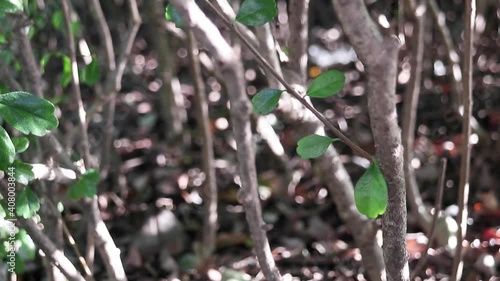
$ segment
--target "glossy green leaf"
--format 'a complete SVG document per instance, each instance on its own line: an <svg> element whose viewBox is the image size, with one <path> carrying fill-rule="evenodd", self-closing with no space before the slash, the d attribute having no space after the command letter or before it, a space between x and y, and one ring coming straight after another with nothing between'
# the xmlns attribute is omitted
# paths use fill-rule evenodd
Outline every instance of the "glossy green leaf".
<svg viewBox="0 0 500 281"><path fill-rule="evenodd" d="M168 4L165 9L165 16L166 20L170 21L175 23L176 27L181 28L183 27L183 23L181 17L175 9L172 4Z"/></svg>
<svg viewBox="0 0 500 281"><path fill-rule="evenodd" d="M373 160L372 163L368 169L361 177L356 184L354 193L356 205L360 213L361 213L372 219L380 215L384 214L387 206L388 199L387 186L385 180L376 160Z"/></svg>
<svg viewBox="0 0 500 281"><path fill-rule="evenodd" d="M23 137L14 137L11 139L15 149L16 153L21 153L25 151L29 146L29 141L27 138Z"/></svg>
<svg viewBox="0 0 500 281"><path fill-rule="evenodd" d="M16 214L24 218L30 218L36 214L40 207L40 201L36 195L29 187L25 187L16 197Z"/></svg>
<svg viewBox="0 0 500 281"><path fill-rule="evenodd" d="M31 181L34 179L34 174L32 170L32 166L31 165L15 159L11 166L13 168L12 170L12 174L16 181L24 185L26 185Z"/></svg>
<svg viewBox="0 0 500 281"><path fill-rule="evenodd" d="M83 69L81 79L82 83L84 83L90 86L94 86L100 80L101 76L101 70L99 64L99 63L96 57L93 57L92 62Z"/></svg>
<svg viewBox="0 0 500 281"><path fill-rule="evenodd" d="M306 95L312 97L323 98L331 96L337 93L344 88L345 82L345 77L343 73L336 70L330 70L321 74L313 80L307 91Z"/></svg>
<svg viewBox="0 0 500 281"><path fill-rule="evenodd" d="M77 180L71 184L68 191L68 195L70 198L79 200L85 196L92 198L96 194L97 186L100 180L99 172L93 169L90 169Z"/></svg>
<svg viewBox="0 0 500 281"><path fill-rule="evenodd" d="M306 159L315 158L321 156L327 149L330 144L339 139L334 139L327 137L314 134L305 137L298 141L296 152L303 158Z"/></svg>
<svg viewBox="0 0 500 281"><path fill-rule="evenodd" d="M14 144L12 142L10 137L3 127L0 127L0 170L4 170L5 171L14 160L15 158L16 152Z"/></svg>
<svg viewBox="0 0 500 281"><path fill-rule="evenodd" d="M283 91L275 89L265 89L258 92L252 99L252 103L254 112L264 115L269 113L274 110L280 98Z"/></svg>
<svg viewBox="0 0 500 281"><path fill-rule="evenodd" d="M275 17L277 13L277 8L275 0L244 0L241 5L235 20L245 25L250 26L259 26L271 21Z"/></svg>
<svg viewBox="0 0 500 281"><path fill-rule="evenodd" d="M0 95L0 115L6 122L24 134L33 134L37 136L41 136L45 135L47 131L56 128L58 125L58 120L54 113L55 109L54 105L46 100L25 92L12 92Z"/></svg>

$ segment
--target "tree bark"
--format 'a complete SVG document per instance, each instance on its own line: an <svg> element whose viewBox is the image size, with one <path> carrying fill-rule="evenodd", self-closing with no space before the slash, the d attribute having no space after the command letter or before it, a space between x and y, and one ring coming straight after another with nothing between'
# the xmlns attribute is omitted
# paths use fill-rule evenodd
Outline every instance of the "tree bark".
<svg viewBox="0 0 500 281"><path fill-rule="evenodd" d="M397 115L395 103L395 92L397 73L397 63L399 44L396 38L382 35L369 15L363 0L333 0L334 7L345 32L368 74L368 104L371 126L376 148L376 154L380 167L388 186L388 205L383 218L383 248L388 280L409 280L408 256L405 242L407 224L406 193L403 166L403 148L401 140L401 131L397 123Z"/></svg>

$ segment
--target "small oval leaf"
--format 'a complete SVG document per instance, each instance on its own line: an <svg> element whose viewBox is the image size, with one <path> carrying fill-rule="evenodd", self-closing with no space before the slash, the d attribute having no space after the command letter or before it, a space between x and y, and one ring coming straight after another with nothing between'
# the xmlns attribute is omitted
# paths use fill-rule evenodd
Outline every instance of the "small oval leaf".
<svg viewBox="0 0 500 281"><path fill-rule="evenodd" d="M29 146L29 141L27 138L23 137L14 137L11 139L15 149L16 153L21 153L25 151Z"/></svg>
<svg viewBox="0 0 500 281"><path fill-rule="evenodd" d="M58 119L54 114L55 108L53 104L46 100L30 94L26 92L22 92L12 92L0 95L0 116L8 123L19 131L25 134L29 134L31 133L37 136L41 136L45 135L47 131L56 128L58 125Z"/></svg>
<svg viewBox="0 0 500 281"><path fill-rule="evenodd" d="M33 167L31 165L18 160L15 160L12 164L10 172L16 181L24 185L29 185L27 184L35 178L34 174L32 170Z"/></svg>
<svg viewBox="0 0 500 281"><path fill-rule="evenodd" d="M330 70L321 74L313 80L307 91L306 95L312 97L323 98L331 96L337 93L344 88L345 82L345 77L343 73L339 71L335 70Z"/></svg>
<svg viewBox="0 0 500 281"><path fill-rule="evenodd" d="M388 200L387 187L385 180L376 160L374 159L368 169L361 177L356 184L354 193L356 205L360 213L361 213L372 219L373 219L380 215L384 214L386 209Z"/></svg>
<svg viewBox="0 0 500 281"><path fill-rule="evenodd" d="M264 24L270 21L275 17L277 13L277 9L275 0L245 0L241 5L235 20L245 25L250 26L259 26Z"/></svg>
<svg viewBox="0 0 500 281"><path fill-rule="evenodd" d="M29 187L25 187L16 197L16 213L17 215L27 219L35 215L40 207L40 201L36 195Z"/></svg>
<svg viewBox="0 0 500 281"><path fill-rule="evenodd" d="M259 114L265 115L273 111L277 104L281 96L282 92L281 90L273 89L264 89L257 93L252 99L253 111Z"/></svg>
<svg viewBox="0 0 500 281"><path fill-rule="evenodd" d="M305 137L298 141L298 145L296 151L302 158L306 159L315 158L321 156L327 149L330 144L339 139L334 139L327 137L314 134L313 135L309 135Z"/></svg>
<svg viewBox="0 0 500 281"><path fill-rule="evenodd" d="M8 166L14 161L16 153L16 150L14 145L12 142L10 137L3 127L0 127L0 170L7 170Z"/></svg>
<svg viewBox="0 0 500 281"><path fill-rule="evenodd" d="M79 179L71 184L68 191L68 195L70 198L79 200L85 196L92 198L96 194L97 186L100 180L99 172L93 169L90 169L83 174Z"/></svg>
<svg viewBox="0 0 500 281"><path fill-rule="evenodd" d="M97 84L100 80L101 76L101 72L99 64L97 57L93 57L92 62L83 69L81 77L81 81L89 86L93 86Z"/></svg>

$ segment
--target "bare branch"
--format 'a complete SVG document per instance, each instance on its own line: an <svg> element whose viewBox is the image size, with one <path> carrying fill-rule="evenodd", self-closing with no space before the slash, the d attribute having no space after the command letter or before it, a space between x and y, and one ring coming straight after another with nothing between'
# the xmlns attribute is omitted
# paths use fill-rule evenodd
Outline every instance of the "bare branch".
<svg viewBox="0 0 500 281"><path fill-rule="evenodd" d="M239 164L239 171L241 182L241 188L239 194L239 198L245 208L245 212L254 244L256 255L263 273L267 280L274 281L281 280L281 276L275 264L265 232L261 227L263 223L259 196L257 190L257 180L255 164L255 153L252 140L252 135L250 123L251 106L245 91L243 68L240 57L224 39L216 27L199 8L193 0L173 0L172 3L180 14L185 24L191 26L198 40L208 48L214 57L221 72L227 83L227 91L230 101L231 119L233 123L233 130L238 149L237 153Z"/></svg>
<svg viewBox="0 0 500 281"><path fill-rule="evenodd" d="M210 127L210 120L208 108L208 104L206 98L205 87L201 71L200 60L199 62L197 42L191 30L188 26L187 30L188 46L188 55L190 60L193 83L195 89L196 107L198 123L201 128L203 141L202 145L203 165L203 170L206 175L206 179L203 192L205 199L205 210L203 227L202 248L202 259L208 259L215 249L216 236L218 219L217 207L218 197L217 183L216 179L215 168L212 163L214 163L213 139Z"/></svg>
<svg viewBox="0 0 500 281"><path fill-rule="evenodd" d="M454 256L451 274L451 280L461 280L463 267L462 258L463 247L462 242L466 234L468 213L467 209L469 192L470 163L471 155L471 149L470 136L472 131L471 126L472 104L473 104L472 89L473 63L472 64L473 48L473 41L474 23L476 8L476 0L465 0L464 37L464 59L463 72L465 76L463 82L463 97L464 113L462 123L462 134L461 157L460 173L458 199L458 205L459 209L457 219L458 226L457 239L458 245Z"/></svg>

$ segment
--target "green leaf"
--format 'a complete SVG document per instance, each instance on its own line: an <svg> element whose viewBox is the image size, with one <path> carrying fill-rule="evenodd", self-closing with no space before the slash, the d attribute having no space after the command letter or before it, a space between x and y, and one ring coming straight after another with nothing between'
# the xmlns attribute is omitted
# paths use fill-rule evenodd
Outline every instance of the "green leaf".
<svg viewBox="0 0 500 281"><path fill-rule="evenodd" d="M171 4L168 4L165 9L165 16L166 20L170 21L175 23L176 27L181 28L183 27L183 23L181 17L175 9Z"/></svg>
<svg viewBox="0 0 500 281"><path fill-rule="evenodd" d="M5 171L14 160L15 159L16 151L14 144L12 142L10 137L3 127L0 127L0 170L4 170Z"/></svg>
<svg viewBox="0 0 500 281"><path fill-rule="evenodd" d="M43 73L45 70L45 68L47 64L52 56L52 54L50 53L45 53L42 57L40 61L40 66Z"/></svg>
<svg viewBox="0 0 500 281"><path fill-rule="evenodd" d="M65 55L62 55L63 63L63 73L61 77L61 84L64 88L65 87L70 83L72 77L71 66L71 61L69 57Z"/></svg>
<svg viewBox="0 0 500 281"><path fill-rule="evenodd" d="M278 102L283 91L275 89L264 89L257 93L252 99L252 103L254 112L264 115L270 113L276 106Z"/></svg>
<svg viewBox="0 0 500 281"><path fill-rule="evenodd" d="M11 139L15 149L16 153L21 153L25 151L26 151L29 146L29 141L27 138L23 137L14 137Z"/></svg>
<svg viewBox="0 0 500 281"><path fill-rule="evenodd" d="M16 197L16 213L17 215L27 219L35 215L40 207L40 201L36 195L29 187L25 187Z"/></svg>
<svg viewBox="0 0 500 281"><path fill-rule="evenodd" d="M63 29L64 25L64 16L61 10L57 10L52 16L51 18L51 22L54 28L59 31Z"/></svg>
<svg viewBox="0 0 500 281"><path fill-rule="evenodd" d="M366 172L361 177L356 184L354 193L356 205L360 213L361 213L372 219L380 215L384 214L386 209L388 200L387 187L385 180L376 160L373 159L372 163Z"/></svg>
<svg viewBox="0 0 500 281"><path fill-rule="evenodd" d="M277 8L275 0L244 0L239 10L235 20L245 25L250 26L259 26L264 24L272 20L276 16L277 12Z"/></svg>
<svg viewBox="0 0 500 281"><path fill-rule="evenodd" d="M73 199L77 199L78 200L85 196L92 198L96 194L97 186L100 180L99 172L93 169L90 169L84 174L80 177L80 179L72 183L69 188L68 192L68 196Z"/></svg>
<svg viewBox="0 0 500 281"><path fill-rule="evenodd" d="M31 165L18 160L15 160L12 165L11 167L13 168L12 171L13 176L16 180L18 182L24 185L26 185L35 178L34 174L32 170L32 166Z"/></svg>
<svg viewBox="0 0 500 281"><path fill-rule="evenodd" d="M12 92L0 95L0 116L9 124L24 134L33 134L37 136L41 136L45 135L47 130L55 129L58 125L58 120L54 113L55 109L54 105L46 100L25 92Z"/></svg>
<svg viewBox="0 0 500 281"><path fill-rule="evenodd" d="M305 159L315 158L321 156L327 149L329 145L333 142L339 139L334 139L327 137L313 134L305 137L298 141L298 145L296 150L299 155L300 156Z"/></svg>
<svg viewBox="0 0 500 281"><path fill-rule="evenodd" d="M81 78L82 82L90 86L94 86L100 80L101 76L101 72L99 64L96 57L93 57L92 62L84 68L82 74Z"/></svg>
<svg viewBox="0 0 500 281"><path fill-rule="evenodd" d="M36 246L31 238L24 229L20 229L18 233L17 238L21 243L18 253L19 256L24 260L33 260L36 256Z"/></svg>
<svg viewBox="0 0 500 281"><path fill-rule="evenodd" d="M337 93L344 88L345 82L345 77L343 73L336 70L330 70L321 74L313 80L307 91L306 95L312 97L323 98L331 96Z"/></svg>

